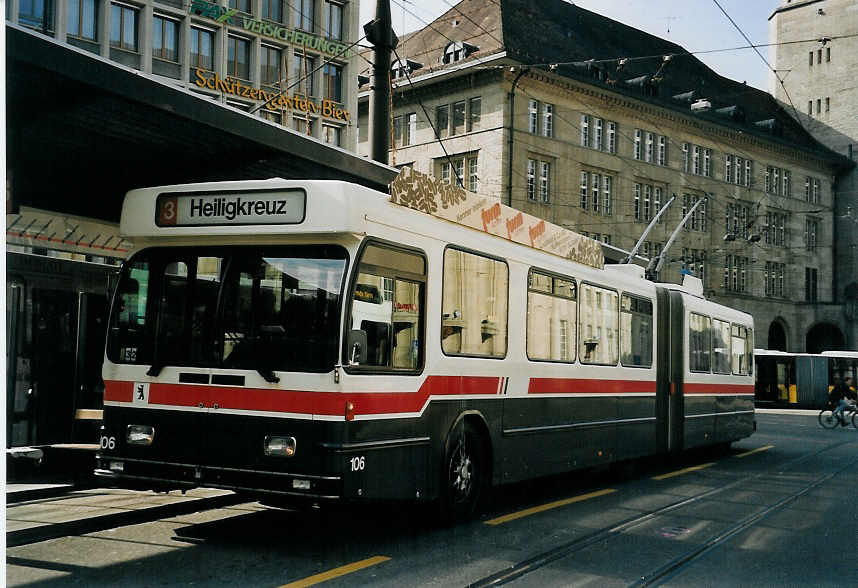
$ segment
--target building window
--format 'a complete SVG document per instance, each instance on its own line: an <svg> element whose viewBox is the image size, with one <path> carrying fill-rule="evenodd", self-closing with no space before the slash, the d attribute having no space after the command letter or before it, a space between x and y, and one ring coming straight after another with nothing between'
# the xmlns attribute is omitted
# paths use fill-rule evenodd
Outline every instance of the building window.
<svg viewBox="0 0 858 588"><path fill-rule="evenodd" d="M436 108L436 131L438 134L439 138L446 138L449 133L449 105L441 105Z"/></svg>
<svg viewBox="0 0 858 588"><path fill-rule="evenodd" d="M642 138L643 132L639 129L635 129L634 139L634 143L633 156L635 160L642 160Z"/></svg>
<svg viewBox="0 0 858 588"><path fill-rule="evenodd" d="M777 195L791 196L791 171L772 166L767 166L766 171L765 186L766 192Z"/></svg>
<svg viewBox="0 0 858 588"><path fill-rule="evenodd" d="M689 143L682 143L682 169L684 173L689 171Z"/></svg>
<svg viewBox="0 0 858 588"><path fill-rule="evenodd" d="M816 108L817 114L820 114L821 112L821 99L817 99L816 102Z"/></svg>
<svg viewBox="0 0 858 588"><path fill-rule="evenodd" d="M607 145L607 152L616 154L616 148L617 124L612 121L607 121L607 134L608 138Z"/></svg>
<svg viewBox="0 0 858 588"><path fill-rule="evenodd" d="M250 41L246 39L229 35L227 41L228 46L227 67L227 75L244 80L249 80L249 74L250 66L249 62L250 48Z"/></svg>
<svg viewBox="0 0 858 588"><path fill-rule="evenodd" d="M308 96L315 96L314 77L315 65L316 61L315 57L300 53L294 54L294 73L296 80L293 84L296 88L296 92Z"/></svg>
<svg viewBox="0 0 858 588"><path fill-rule="evenodd" d="M581 171L580 196L580 207L584 210L588 210L589 202L589 182L590 174L585 171Z"/></svg>
<svg viewBox="0 0 858 588"><path fill-rule="evenodd" d="M809 116L812 115L812 100L809 100L808 102L807 109L807 113Z"/></svg>
<svg viewBox="0 0 858 588"><path fill-rule="evenodd" d="M664 188L660 186L654 186L650 184L635 183L633 200L634 204L634 218L636 222L650 222L660 209L664 192Z"/></svg>
<svg viewBox="0 0 858 588"><path fill-rule="evenodd" d="M212 31L191 27L190 32L190 63L191 67L199 68L209 70L213 70L213 41L214 35Z"/></svg>
<svg viewBox="0 0 858 588"><path fill-rule="evenodd" d="M532 134L536 134L538 127L538 101L534 100L529 100L528 105L528 131Z"/></svg>
<svg viewBox="0 0 858 588"><path fill-rule="evenodd" d="M137 35L139 10L125 5L111 4L111 20L110 43L111 47L136 52L138 48L138 42Z"/></svg>
<svg viewBox="0 0 858 588"><path fill-rule="evenodd" d="M826 62L830 62L831 58L831 49L830 47L826 47Z"/></svg>
<svg viewBox="0 0 858 588"><path fill-rule="evenodd" d="M684 230L691 231L706 232L706 203L702 202L695 210L684 226ZM688 211L702 196L690 194L683 194L683 201L682 218L684 218Z"/></svg>
<svg viewBox="0 0 858 588"><path fill-rule="evenodd" d="M276 22L282 22L283 18L282 0L261 0L261 18Z"/></svg>
<svg viewBox="0 0 858 588"><path fill-rule="evenodd" d="M581 118L581 124L580 131L581 145L585 147L590 147L590 126L591 116L582 113Z"/></svg>
<svg viewBox="0 0 858 588"><path fill-rule="evenodd" d="M806 177L805 186L805 200L808 202L818 204L820 201L820 182L818 179L810 177Z"/></svg>
<svg viewBox="0 0 858 588"><path fill-rule="evenodd" d="M479 191L478 159L476 155L468 158L468 191L475 193Z"/></svg>
<svg viewBox="0 0 858 588"><path fill-rule="evenodd" d="M250 14L251 10L251 4L250 0L229 0L229 7L244 13Z"/></svg>
<svg viewBox="0 0 858 588"><path fill-rule="evenodd" d="M265 85L274 86L279 86L282 78L281 73L281 52L279 49L262 44L260 54L260 62L261 83Z"/></svg>
<svg viewBox="0 0 858 588"><path fill-rule="evenodd" d="M813 65L813 51L810 51L809 54L809 67L812 67Z"/></svg>
<svg viewBox="0 0 858 588"><path fill-rule="evenodd" d="M773 262L766 262L764 274L765 288L765 295L770 296L783 297L785 290L785 264Z"/></svg>
<svg viewBox="0 0 858 588"><path fill-rule="evenodd" d="M305 116L293 116L293 129L298 132L311 136L314 134L315 120Z"/></svg>
<svg viewBox="0 0 858 588"><path fill-rule="evenodd" d="M817 64L821 64L822 60L822 49L818 49L817 52Z"/></svg>
<svg viewBox="0 0 858 588"><path fill-rule="evenodd" d="M826 97L825 100L825 112L829 112L830 110L830 97Z"/></svg>
<svg viewBox="0 0 858 588"><path fill-rule="evenodd" d="M395 117L393 122L394 126L394 144L397 146L408 146L414 143L416 136L416 113L410 113Z"/></svg>
<svg viewBox="0 0 858 588"><path fill-rule="evenodd" d="M479 130L481 121L481 97L474 97L469 99L468 104L468 132Z"/></svg>
<svg viewBox="0 0 858 588"><path fill-rule="evenodd" d="M553 104L542 104L542 135L546 137L553 137Z"/></svg>
<svg viewBox="0 0 858 588"><path fill-rule="evenodd" d="M540 160L540 185L539 189L540 199L543 203L550 203L550 176L551 164Z"/></svg>
<svg viewBox="0 0 858 588"><path fill-rule="evenodd" d="M667 154L668 146L668 139L664 136L658 136L658 154L656 163L661 166L667 166L668 164Z"/></svg>
<svg viewBox="0 0 858 588"><path fill-rule="evenodd" d="M464 59L473 51L477 49L462 42L450 42L445 48L443 60L442 60L444 64L450 64Z"/></svg>
<svg viewBox="0 0 858 588"><path fill-rule="evenodd" d="M263 119L273 122L277 124L281 124L282 117L281 113L265 109L262 109L260 112Z"/></svg>
<svg viewBox="0 0 858 588"><path fill-rule="evenodd" d="M93 41L97 41L97 7L96 0L68 0L67 7L67 32L71 36Z"/></svg>
<svg viewBox="0 0 858 588"><path fill-rule="evenodd" d="M342 40L343 36L343 5L329 0L325 2L325 33L330 39Z"/></svg>
<svg viewBox="0 0 858 588"><path fill-rule="evenodd" d="M806 249L810 251L815 250L818 242L819 225L819 221L815 219L806 219L805 236L805 243Z"/></svg>
<svg viewBox="0 0 858 588"><path fill-rule="evenodd" d="M295 28L310 32L314 32L314 0L292 0L290 5L293 9L292 23Z"/></svg>
<svg viewBox="0 0 858 588"><path fill-rule="evenodd" d="M649 163L653 163L655 158L655 135L650 132L646 132L646 142L645 161Z"/></svg>
<svg viewBox="0 0 858 588"><path fill-rule="evenodd" d="M465 118L466 103L465 100L454 103L452 106L452 135L456 135L463 134L465 130Z"/></svg>
<svg viewBox="0 0 858 588"><path fill-rule="evenodd" d="M342 127L332 125L322 124L322 139L325 143L336 146L341 146Z"/></svg>
<svg viewBox="0 0 858 588"><path fill-rule="evenodd" d="M728 291L737 292L747 292L749 285L748 280L749 258L730 254L725 256L724 277L723 288Z"/></svg>
<svg viewBox="0 0 858 588"><path fill-rule="evenodd" d="M816 302L818 297L817 289L818 287L818 276L816 268L805 268L805 301L810 302Z"/></svg>
<svg viewBox="0 0 858 588"><path fill-rule="evenodd" d="M35 28L42 29L46 26L49 31L53 30L53 15L49 4L46 11L46 0L19 0L19 23L24 26ZM6 0L7 12L7 19L9 15L8 10L11 0Z"/></svg>
<svg viewBox="0 0 858 588"><path fill-rule="evenodd" d="M683 248L682 253L682 273L693 275L697 277L705 283L706 269L706 251L697 249Z"/></svg>
<svg viewBox="0 0 858 588"><path fill-rule="evenodd" d="M786 213L770 212L766 212L766 234L765 243L770 245L785 247L788 241L786 227L788 223Z"/></svg>
<svg viewBox="0 0 858 588"><path fill-rule="evenodd" d="M336 102L342 102L342 66L329 63L324 63L322 71L323 81L325 92L325 97Z"/></svg>
<svg viewBox="0 0 858 588"><path fill-rule="evenodd" d="M178 22L168 19L156 14L153 17L152 30L153 34L152 43L152 57L174 62L178 62Z"/></svg>

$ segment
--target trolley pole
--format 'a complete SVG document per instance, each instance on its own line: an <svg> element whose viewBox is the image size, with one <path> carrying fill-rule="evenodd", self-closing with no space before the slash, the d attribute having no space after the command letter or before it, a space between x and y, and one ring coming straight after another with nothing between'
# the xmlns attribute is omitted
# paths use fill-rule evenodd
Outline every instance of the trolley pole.
<svg viewBox="0 0 858 588"><path fill-rule="evenodd" d="M390 143L391 95L390 79L391 61L391 52L398 44L398 40L392 29L389 0L377 0L376 18L363 26L367 39L374 47L372 86L372 92L369 105L369 126L371 134L371 159L388 165Z"/></svg>

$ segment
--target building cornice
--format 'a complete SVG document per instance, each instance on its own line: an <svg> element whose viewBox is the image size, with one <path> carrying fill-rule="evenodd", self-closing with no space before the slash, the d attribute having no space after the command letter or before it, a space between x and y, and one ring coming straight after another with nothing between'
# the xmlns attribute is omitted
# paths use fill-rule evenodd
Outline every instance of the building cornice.
<svg viewBox="0 0 858 588"><path fill-rule="evenodd" d="M780 13L785 12L810 5L824 1L822 0L805 0L794 3L790 3L775 9L768 19L769 21L773 18Z"/></svg>

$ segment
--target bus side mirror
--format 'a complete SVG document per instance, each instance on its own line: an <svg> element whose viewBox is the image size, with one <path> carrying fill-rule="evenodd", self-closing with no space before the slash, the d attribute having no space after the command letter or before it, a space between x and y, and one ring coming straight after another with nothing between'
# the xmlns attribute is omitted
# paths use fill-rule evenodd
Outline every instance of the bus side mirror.
<svg viewBox="0 0 858 588"><path fill-rule="evenodd" d="M349 332L347 350L348 348L348 357L349 365L358 365L365 364L367 360L367 333L363 330L354 329Z"/></svg>

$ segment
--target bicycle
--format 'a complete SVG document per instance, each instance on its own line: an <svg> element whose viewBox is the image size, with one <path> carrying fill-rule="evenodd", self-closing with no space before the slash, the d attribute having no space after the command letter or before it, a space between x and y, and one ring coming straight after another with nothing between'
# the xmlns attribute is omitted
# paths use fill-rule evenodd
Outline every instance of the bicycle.
<svg viewBox="0 0 858 588"><path fill-rule="evenodd" d="M846 426L850 421L854 428L858 429L858 406L853 402L848 405L841 413L840 417L834 415L833 409L829 407L823 409L819 412L818 419L819 423L823 428L830 429L834 429L839 425Z"/></svg>

